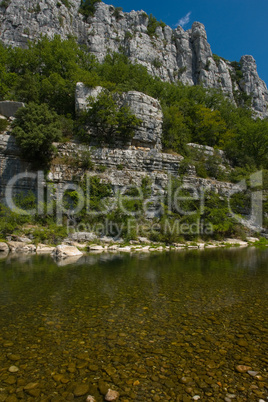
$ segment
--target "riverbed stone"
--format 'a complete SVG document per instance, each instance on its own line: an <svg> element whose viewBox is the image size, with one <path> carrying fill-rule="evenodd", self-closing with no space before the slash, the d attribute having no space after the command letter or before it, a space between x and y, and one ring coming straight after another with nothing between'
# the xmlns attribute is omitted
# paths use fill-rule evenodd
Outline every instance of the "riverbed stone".
<svg viewBox="0 0 268 402"><path fill-rule="evenodd" d="M12 253L33 253L36 251L36 247L34 244L30 244L18 241L10 241L6 244L8 244L9 248Z"/></svg>
<svg viewBox="0 0 268 402"><path fill-rule="evenodd" d="M94 245L90 245L89 248L90 251L104 251L104 247L100 245L98 245L92 244Z"/></svg>
<svg viewBox="0 0 268 402"><path fill-rule="evenodd" d="M105 401L116 401L119 397L119 392L116 391L111 389L108 389L108 390L105 396Z"/></svg>
<svg viewBox="0 0 268 402"><path fill-rule="evenodd" d="M99 390L102 395L106 395L108 393L109 387L104 381L100 380L98 384L98 386Z"/></svg>
<svg viewBox="0 0 268 402"><path fill-rule="evenodd" d="M36 383L33 382L29 383L23 388L26 393L31 396L36 398L39 397L41 391L40 391L39 387L39 383Z"/></svg>
<svg viewBox="0 0 268 402"><path fill-rule="evenodd" d="M84 383L80 383L82 384L79 384L75 387L74 392L74 396L77 397L83 396L87 394L89 391L89 385Z"/></svg>
<svg viewBox="0 0 268 402"><path fill-rule="evenodd" d="M52 255L56 257L57 258L63 258L81 256L84 254L74 246L63 245L59 245L53 250Z"/></svg>
<svg viewBox="0 0 268 402"><path fill-rule="evenodd" d="M10 354L7 356L9 360L14 361L19 361L21 358L21 356L17 354L12 354L14 353Z"/></svg>
<svg viewBox="0 0 268 402"><path fill-rule="evenodd" d="M89 395L88 394L86 401L87 402L96 402L96 400L93 396Z"/></svg>
<svg viewBox="0 0 268 402"><path fill-rule="evenodd" d="M0 242L0 253L8 253L9 251L9 247L6 243L2 242Z"/></svg>
<svg viewBox="0 0 268 402"><path fill-rule="evenodd" d="M245 373L250 370L251 370L251 367L250 366L242 365L238 365L234 368L236 368L236 372L237 371L240 373Z"/></svg>
<svg viewBox="0 0 268 402"><path fill-rule="evenodd" d="M39 243L36 248L36 253L39 254L50 254L54 252L55 248L56 247L47 246L49 245Z"/></svg>
<svg viewBox="0 0 268 402"><path fill-rule="evenodd" d="M258 371L256 371L248 370L247 373L253 377L256 377L258 375Z"/></svg>
<svg viewBox="0 0 268 402"><path fill-rule="evenodd" d="M10 366L9 368L9 372L14 373L19 371L19 368L16 366Z"/></svg>

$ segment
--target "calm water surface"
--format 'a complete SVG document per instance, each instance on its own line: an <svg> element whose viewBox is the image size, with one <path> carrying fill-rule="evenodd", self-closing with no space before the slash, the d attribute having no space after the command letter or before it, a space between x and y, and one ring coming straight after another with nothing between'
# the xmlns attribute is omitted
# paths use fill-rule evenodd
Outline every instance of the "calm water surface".
<svg viewBox="0 0 268 402"><path fill-rule="evenodd" d="M251 401L268 400L267 376L268 364L268 250L249 248L129 256L116 254L87 256L68 266L59 266L49 257L24 257L20 260L12 258L0 261L0 401L14 402L22 400L31 401L85 401L88 394L94 395L97 401L102 401L108 388L120 391L120 401L192 401L199 396L201 401ZM248 366L249 373L241 373L236 370L238 365Z"/></svg>

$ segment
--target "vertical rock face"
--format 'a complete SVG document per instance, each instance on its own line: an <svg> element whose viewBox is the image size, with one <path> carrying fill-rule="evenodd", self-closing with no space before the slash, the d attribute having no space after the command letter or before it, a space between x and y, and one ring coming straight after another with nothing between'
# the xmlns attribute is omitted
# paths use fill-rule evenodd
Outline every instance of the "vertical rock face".
<svg viewBox="0 0 268 402"><path fill-rule="evenodd" d="M13 117L14 117L18 109L25 106L24 103L20 102L6 101L0 101L0 114L8 118Z"/></svg>
<svg viewBox="0 0 268 402"><path fill-rule="evenodd" d="M179 79L182 83L192 85L201 84L206 87L220 89L234 101L234 91L244 91L253 97L252 109L261 117L268 116L267 102L268 94L266 85L258 76L254 59L250 56L244 56L241 60L241 70L244 77L239 86L233 78L234 70L230 63L222 58L213 56L204 27L201 23L195 22L190 30L184 31L180 26L174 30L167 26L156 28L155 34L150 36L147 31L149 19L146 13L142 11L133 11L125 13L114 7L103 3L97 3L94 17L84 18L79 12L80 0L73 0L68 2L61 0L10 0L8 7L0 7L0 39L8 45L26 47L28 40L36 39L42 34L52 38L56 33L66 39L69 35L76 36L79 43L86 45L90 52L102 61L108 52L124 52L132 62L144 65L150 74L160 77L164 81L175 81Z"/></svg>
<svg viewBox="0 0 268 402"><path fill-rule="evenodd" d="M86 111L88 107L88 98L91 97L97 98L97 97L101 92L104 88L100 86L98 86L94 88L89 88L85 86L82 82L78 82L76 85L75 100L75 104L76 112L80 113L78 112Z"/></svg>
<svg viewBox="0 0 268 402"><path fill-rule="evenodd" d="M122 105L127 105L135 116L142 121L141 125L136 129L135 134L131 142L132 145L140 147L161 150L162 148L161 138L162 134L163 114L159 101L149 96L137 91L130 91L124 93L121 95L118 103ZM90 97L96 98L103 89L102 87L88 88L82 83L77 83L76 88L76 110L78 113L87 109L87 98Z"/></svg>
<svg viewBox="0 0 268 402"><path fill-rule="evenodd" d="M159 101L149 96L139 92L135 91L130 91L123 94L123 101L130 109L133 114L142 121L141 126L137 128L134 136L132 140L132 144L134 145L152 148L157 149L159 152L162 148L161 139L162 135L163 113Z"/></svg>
<svg viewBox="0 0 268 402"><path fill-rule="evenodd" d="M267 109L268 101L268 95L267 88L265 82L260 79L258 75L257 70L256 62L252 56L248 55L242 57L240 61L241 70L243 74L243 78L240 83L242 90L248 95L252 96L253 103L252 105L254 109L260 117L264 115L268 116L268 107Z"/></svg>

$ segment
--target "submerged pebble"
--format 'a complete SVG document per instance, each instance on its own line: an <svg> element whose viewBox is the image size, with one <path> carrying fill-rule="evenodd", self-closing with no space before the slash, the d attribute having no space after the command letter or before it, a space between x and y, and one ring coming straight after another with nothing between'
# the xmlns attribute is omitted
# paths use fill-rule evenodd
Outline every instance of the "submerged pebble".
<svg viewBox="0 0 268 402"><path fill-rule="evenodd" d="M0 401L13 402L22 400L67 401L74 400L92 402L102 401L110 389L116 399L123 402L140 401L177 401L182 402L203 400L220 401L265 401L268 396L266 347L268 334L266 320L266 303L264 299L267 257L258 269L251 261L258 261L255 251L245 259L241 258L241 252L225 251L222 255L217 251L207 251L208 255L182 253L179 258L173 254L157 256L139 255L132 258L124 254L108 258L105 254L90 257L85 264L71 266L59 269L45 257L36 260L39 264L22 263L0 270L0 329ZM253 282L251 274L256 271Z"/></svg>

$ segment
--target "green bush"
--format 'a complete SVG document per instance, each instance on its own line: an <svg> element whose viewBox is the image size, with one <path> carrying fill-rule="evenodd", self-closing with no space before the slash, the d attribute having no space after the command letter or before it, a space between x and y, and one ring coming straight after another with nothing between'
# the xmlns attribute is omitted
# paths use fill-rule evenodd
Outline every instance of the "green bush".
<svg viewBox="0 0 268 402"><path fill-rule="evenodd" d="M158 68L162 67L162 61L161 63L160 59L157 58L153 60L152 64L155 68L160 69Z"/></svg>
<svg viewBox="0 0 268 402"><path fill-rule="evenodd" d="M113 14L113 16L117 19L115 20L119 20L121 16L121 11L122 13L123 9L122 7L115 7Z"/></svg>
<svg viewBox="0 0 268 402"><path fill-rule="evenodd" d="M150 14L148 23L147 28L147 32L150 37L156 36L156 28L160 26L160 27L164 28L166 25L165 23L161 21L157 21L157 19L151 14Z"/></svg>
<svg viewBox="0 0 268 402"><path fill-rule="evenodd" d="M94 164L91 159L91 152L89 151L83 151L79 156L79 166L87 170L93 170L94 168Z"/></svg>
<svg viewBox="0 0 268 402"><path fill-rule="evenodd" d="M62 4L64 4L68 10L69 9L70 9L71 6L69 0L61 0Z"/></svg>
<svg viewBox="0 0 268 402"><path fill-rule="evenodd" d="M81 0L80 9L79 7L79 12L87 18L90 16L93 16L95 11L95 4L99 2L101 2L101 0Z"/></svg>
<svg viewBox="0 0 268 402"><path fill-rule="evenodd" d="M19 233L23 225L30 222L34 221L34 217L31 215L21 214L19 210L24 210L22 211L30 210L36 207L36 196L31 192L26 193L28 194L22 193L18 194L14 199L14 203L16 207L15 211L10 210L7 206L0 202L0 232L3 237L10 234Z"/></svg>
<svg viewBox="0 0 268 402"><path fill-rule="evenodd" d="M113 144L117 138L124 142L129 141L134 136L135 130L142 122L134 115L130 111L129 107L125 106L119 106L116 97L118 96L106 90L101 92L96 99L90 97L88 107L89 105L88 111L83 114L80 121L93 129L95 133L97 141L106 143L107 144ZM81 139L87 143L91 143L92 137L87 131L83 131Z"/></svg>
<svg viewBox="0 0 268 402"><path fill-rule="evenodd" d="M133 38L133 34L129 31L126 31L125 34L124 38L126 41L132 39Z"/></svg>
<svg viewBox="0 0 268 402"><path fill-rule="evenodd" d="M0 133L2 133L6 130L8 126L8 122L7 119L0 119Z"/></svg>
<svg viewBox="0 0 268 402"><path fill-rule="evenodd" d="M37 162L41 165L47 164L50 160L54 151L53 142L58 141L62 135L59 117L56 113L50 110L46 104L36 105L38 104L30 103L25 107L19 109L16 114L16 118L13 124L13 133L16 139L16 142L20 148L24 158L30 161Z"/></svg>
<svg viewBox="0 0 268 402"><path fill-rule="evenodd" d="M0 4L0 8L1 7L5 9L7 9L9 6L11 2L11 0L2 0Z"/></svg>

